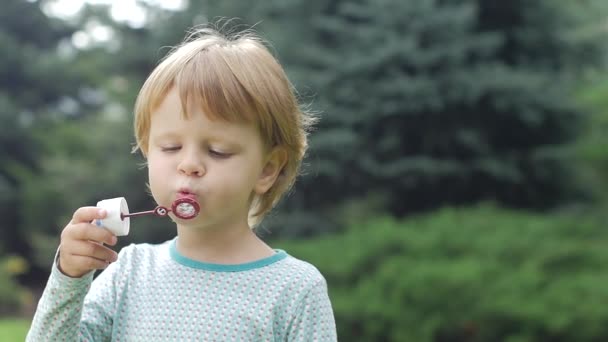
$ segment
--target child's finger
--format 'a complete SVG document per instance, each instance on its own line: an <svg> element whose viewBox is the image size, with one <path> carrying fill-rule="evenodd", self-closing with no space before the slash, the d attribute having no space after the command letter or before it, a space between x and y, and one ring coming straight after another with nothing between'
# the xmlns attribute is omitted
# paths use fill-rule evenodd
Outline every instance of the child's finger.
<svg viewBox="0 0 608 342"><path fill-rule="evenodd" d="M62 239L80 240L91 241L113 245L117 242L117 238L113 233L106 229L104 229L89 223L80 223L71 225L70 229L65 229L62 235Z"/></svg>
<svg viewBox="0 0 608 342"><path fill-rule="evenodd" d="M96 259L101 260L108 262L113 262L117 260L117 253L109 248L97 243L90 241L74 241L66 248L64 248L63 252L71 255L92 257Z"/></svg>
<svg viewBox="0 0 608 342"><path fill-rule="evenodd" d="M71 223L76 224L86 222L90 222L97 219L101 219L105 218L107 214L106 210L95 207L82 207L78 209L74 212L73 217Z"/></svg>

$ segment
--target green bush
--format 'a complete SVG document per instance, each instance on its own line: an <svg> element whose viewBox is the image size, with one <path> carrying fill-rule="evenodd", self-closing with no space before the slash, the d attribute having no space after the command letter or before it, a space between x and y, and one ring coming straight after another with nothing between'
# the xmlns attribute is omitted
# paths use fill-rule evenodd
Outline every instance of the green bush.
<svg viewBox="0 0 608 342"><path fill-rule="evenodd" d="M26 301L30 300L26 291L16 281L14 277L27 271L28 265L26 261L22 258L17 256L6 256L1 258L0 259L0 316L8 315L13 315L19 313Z"/></svg>
<svg viewBox="0 0 608 342"><path fill-rule="evenodd" d="M287 242L276 244L293 255L315 264L327 279L336 316L340 340L353 341L601 341L608 340L608 315L606 283L608 275L604 270L608 262L608 234L598 219L591 216L573 218L562 215L544 216L522 212L506 211L485 206L472 209L444 209L433 214L402 221L389 218L379 218L353 226L343 234L302 242Z"/></svg>
<svg viewBox="0 0 608 342"><path fill-rule="evenodd" d="M608 200L608 99L606 96L608 89L608 74L605 70L595 75L599 79L586 86L582 87L578 96L579 101L588 108L589 112L585 133L577 143L578 160L581 171L592 191L598 198Z"/></svg>

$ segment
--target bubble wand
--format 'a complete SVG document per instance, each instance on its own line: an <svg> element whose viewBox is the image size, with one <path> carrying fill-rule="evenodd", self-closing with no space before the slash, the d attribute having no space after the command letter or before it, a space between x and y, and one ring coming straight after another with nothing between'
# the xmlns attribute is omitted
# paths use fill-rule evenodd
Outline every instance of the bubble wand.
<svg viewBox="0 0 608 342"><path fill-rule="evenodd" d="M98 226L103 227L109 230L117 236L123 236L128 235L130 226L130 217L153 215L160 217L166 217L171 211L178 218L187 220L195 218L200 211L200 206L196 200L186 197L175 200L169 208L162 206L158 206L153 210L129 213L128 205L124 197L116 198L99 201L96 206L107 210L107 217L101 220L95 220L94 224Z"/></svg>
<svg viewBox="0 0 608 342"><path fill-rule="evenodd" d="M198 212L200 211L200 207L198 203L193 199L189 198L180 198L173 202L170 209L163 206L158 206L154 209L149 211L145 211L125 214L121 212L121 219L132 217L148 215L154 215L159 217L163 217L167 216L169 212L173 212L178 218L185 219L191 219L197 216Z"/></svg>

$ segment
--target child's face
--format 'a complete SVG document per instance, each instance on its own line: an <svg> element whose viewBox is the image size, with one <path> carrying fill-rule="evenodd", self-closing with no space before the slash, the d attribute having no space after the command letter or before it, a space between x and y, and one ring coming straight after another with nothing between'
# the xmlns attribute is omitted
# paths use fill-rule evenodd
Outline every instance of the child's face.
<svg viewBox="0 0 608 342"><path fill-rule="evenodd" d="M246 224L252 193L261 191L266 160L266 154L258 131L253 125L232 123L219 120L212 121L200 111L192 108L190 119L184 119L181 114L181 103L176 89L170 91L157 110L152 113L147 158L148 158L149 182L153 197L159 205L169 207L174 200L181 197L193 197L199 202L201 209L199 214L195 219L187 221L173 218L178 224L220 228L230 226Z"/></svg>

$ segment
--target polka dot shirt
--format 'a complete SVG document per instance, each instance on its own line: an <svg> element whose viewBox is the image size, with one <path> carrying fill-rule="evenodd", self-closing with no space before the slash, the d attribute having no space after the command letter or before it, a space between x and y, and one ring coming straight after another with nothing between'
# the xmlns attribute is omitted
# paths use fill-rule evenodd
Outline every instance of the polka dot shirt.
<svg viewBox="0 0 608 342"><path fill-rule="evenodd" d="M325 280L315 267L280 250L270 257L249 263L234 265L223 265L198 262L180 255L176 248L175 239L158 245L134 244L122 249L117 262L113 263L93 281L93 272L81 278L71 278L63 275L54 264L26 341L268 341L336 341L336 327Z"/></svg>

